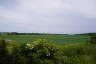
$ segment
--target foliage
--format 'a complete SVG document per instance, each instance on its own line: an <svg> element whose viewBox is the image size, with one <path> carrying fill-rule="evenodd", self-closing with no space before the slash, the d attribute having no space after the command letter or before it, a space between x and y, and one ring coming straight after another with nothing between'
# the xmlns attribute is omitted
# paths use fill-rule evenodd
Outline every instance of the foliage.
<svg viewBox="0 0 96 64"><path fill-rule="evenodd" d="M68 44L61 46L55 45L53 42L47 41L44 39L40 39L35 41L34 41L31 43L17 43L13 41L0 40L0 64L96 64L96 44L87 43L79 44Z"/></svg>

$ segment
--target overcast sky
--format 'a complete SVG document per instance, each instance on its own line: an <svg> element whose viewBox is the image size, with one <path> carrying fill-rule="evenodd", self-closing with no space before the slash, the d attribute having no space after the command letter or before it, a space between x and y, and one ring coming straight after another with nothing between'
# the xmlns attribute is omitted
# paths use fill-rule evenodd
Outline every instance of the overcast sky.
<svg viewBox="0 0 96 64"><path fill-rule="evenodd" d="M49 33L81 33L96 32L96 0L0 0L0 32L32 32Z"/></svg>

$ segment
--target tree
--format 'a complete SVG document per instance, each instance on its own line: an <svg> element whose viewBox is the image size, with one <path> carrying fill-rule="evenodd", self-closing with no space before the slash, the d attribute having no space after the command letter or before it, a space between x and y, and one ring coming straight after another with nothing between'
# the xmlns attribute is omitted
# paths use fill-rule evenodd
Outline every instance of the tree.
<svg viewBox="0 0 96 64"><path fill-rule="evenodd" d="M6 64L10 63L9 58L9 53L6 46L6 41L5 40L1 40L0 45L0 64Z"/></svg>

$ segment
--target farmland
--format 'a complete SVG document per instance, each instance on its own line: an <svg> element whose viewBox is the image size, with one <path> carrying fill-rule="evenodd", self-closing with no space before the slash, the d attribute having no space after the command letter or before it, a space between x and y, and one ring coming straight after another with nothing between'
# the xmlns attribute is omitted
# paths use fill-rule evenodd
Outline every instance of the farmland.
<svg viewBox="0 0 96 64"><path fill-rule="evenodd" d="M83 43L88 41L89 39L89 37L84 35L70 35L56 34L42 34L44 35L40 34L38 35L34 34L36 35L0 35L0 39L4 39L13 40L19 43L30 43L34 41L34 40L41 39L46 39L46 40L54 42L56 44L63 45L64 44L77 43Z"/></svg>

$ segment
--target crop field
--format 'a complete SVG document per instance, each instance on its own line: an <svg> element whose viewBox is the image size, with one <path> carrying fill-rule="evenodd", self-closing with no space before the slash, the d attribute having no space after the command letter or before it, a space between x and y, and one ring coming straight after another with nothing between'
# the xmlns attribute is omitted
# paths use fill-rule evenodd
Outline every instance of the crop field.
<svg viewBox="0 0 96 64"><path fill-rule="evenodd" d="M54 42L56 44L63 45L64 44L77 43L83 43L88 41L89 39L89 37L87 36L81 35L83 36L79 35L55 35L49 34L51 35L47 34L49 35L46 34L44 35L0 35L0 39L4 39L13 40L20 43L30 43L34 41L34 40L41 39L46 39L46 40Z"/></svg>

